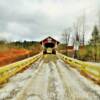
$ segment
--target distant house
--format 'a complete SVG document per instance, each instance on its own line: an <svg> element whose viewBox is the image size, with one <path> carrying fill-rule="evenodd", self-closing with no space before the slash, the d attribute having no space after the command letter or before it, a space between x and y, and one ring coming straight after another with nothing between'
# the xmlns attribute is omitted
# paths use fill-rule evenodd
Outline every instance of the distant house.
<svg viewBox="0 0 100 100"><path fill-rule="evenodd" d="M67 49L68 56L73 57L74 55L74 46L67 46L66 50ZM82 50L80 51L84 50L84 46L79 46L79 50Z"/></svg>
<svg viewBox="0 0 100 100"><path fill-rule="evenodd" d="M75 47L71 46L67 46L67 51L69 52L73 51L73 48Z"/></svg>
<svg viewBox="0 0 100 100"><path fill-rule="evenodd" d="M74 46L67 46L66 50L67 48L67 54L68 56L73 57L74 53Z"/></svg>

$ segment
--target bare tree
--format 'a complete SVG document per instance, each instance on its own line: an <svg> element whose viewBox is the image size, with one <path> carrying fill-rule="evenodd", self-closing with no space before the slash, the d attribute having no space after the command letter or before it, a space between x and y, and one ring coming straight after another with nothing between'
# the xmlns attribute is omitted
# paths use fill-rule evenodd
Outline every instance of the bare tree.
<svg viewBox="0 0 100 100"><path fill-rule="evenodd" d="M80 44L81 42L84 47L85 43L85 39L86 25L86 20L84 12L83 15L79 16L76 21L76 23L74 23L74 29L75 33L79 34L80 40Z"/></svg>
<svg viewBox="0 0 100 100"><path fill-rule="evenodd" d="M79 49L80 41L79 43L80 38L79 40L79 34L77 32L75 35L74 48L74 58L78 58L77 52Z"/></svg>
<svg viewBox="0 0 100 100"><path fill-rule="evenodd" d="M66 52L68 53L67 49L69 48L67 48L70 40L71 32L71 28L66 28L68 29L65 29L62 35L63 37L63 41L65 42L66 46Z"/></svg>
<svg viewBox="0 0 100 100"><path fill-rule="evenodd" d="M84 47L85 44L85 36L86 26L85 19L85 15L83 15L82 17L81 15L82 21L82 41Z"/></svg>

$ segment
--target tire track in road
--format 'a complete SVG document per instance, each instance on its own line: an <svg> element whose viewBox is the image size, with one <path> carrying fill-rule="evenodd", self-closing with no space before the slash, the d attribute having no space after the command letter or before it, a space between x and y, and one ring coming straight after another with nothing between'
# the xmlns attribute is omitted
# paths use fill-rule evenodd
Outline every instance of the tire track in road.
<svg viewBox="0 0 100 100"><path fill-rule="evenodd" d="M77 100L75 99L76 95L72 88L71 87L68 83L68 82L65 78L65 77L62 72L60 72L57 65L55 64L57 63L51 62L54 70L56 74L55 78L56 78L58 82L60 81L61 82L60 86L61 84L63 88L62 90L63 90L63 94L62 91L60 91L58 92L62 93L62 97L64 98L59 98L56 100ZM57 79L58 76L60 78ZM59 87L59 86L58 85L58 87Z"/></svg>
<svg viewBox="0 0 100 100"><path fill-rule="evenodd" d="M58 60L57 62L57 66L59 73L62 73L62 76L66 78L63 78L69 82L66 83L70 84L70 85L76 93L77 95L75 100L77 100L77 98L80 100L100 100L100 95L95 91L91 88L91 84L88 85L89 81L87 79L87 83L84 83L84 79L82 82L82 75L81 77L80 73L74 71L76 70L73 71L73 69L69 67L67 66L69 65L65 65L65 64L62 60Z"/></svg>
<svg viewBox="0 0 100 100"><path fill-rule="evenodd" d="M0 87L0 100L10 100L16 96L18 92L19 93L20 92L23 87L24 87L28 80L29 81L30 80L33 74L33 72L34 72L38 69L38 65L44 61L40 61L42 60L40 58L38 61L33 64L31 64L33 65L21 73L19 73L14 76L10 78L8 83L6 83Z"/></svg>
<svg viewBox="0 0 100 100"><path fill-rule="evenodd" d="M49 80L48 84L49 82L48 88L49 100L68 100L64 98L64 92L65 94L64 88L62 84L62 82L56 68L57 67L53 65L54 63L52 62L49 63L50 71L50 73L51 71ZM53 63L53 64L52 64L52 63Z"/></svg>
<svg viewBox="0 0 100 100"><path fill-rule="evenodd" d="M38 71L38 73L33 75L33 77L31 79L25 87L18 95L16 100L35 100L33 99L40 100L48 100L47 88L48 86L48 78L50 73L50 69L48 65L49 64L45 64L45 63L41 65ZM34 76L35 75L35 78Z"/></svg>

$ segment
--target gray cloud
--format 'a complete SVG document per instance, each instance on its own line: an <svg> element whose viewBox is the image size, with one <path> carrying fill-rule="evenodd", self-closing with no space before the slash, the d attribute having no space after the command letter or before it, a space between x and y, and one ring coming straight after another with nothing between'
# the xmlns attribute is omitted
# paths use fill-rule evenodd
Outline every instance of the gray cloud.
<svg viewBox="0 0 100 100"><path fill-rule="evenodd" d="M53 36L58 39L59 39L61 34L60 33L67 27L71 26L74 21L75 21L76 17L82 14L82 10L84 9L88 9L87 14L89 17L91 13L96 7L95 7L98 0L69 0L71 1L67 0L2 0L0 4L0 38L4 38L8 40L40 40L45 37L49 35Z"/></svg>

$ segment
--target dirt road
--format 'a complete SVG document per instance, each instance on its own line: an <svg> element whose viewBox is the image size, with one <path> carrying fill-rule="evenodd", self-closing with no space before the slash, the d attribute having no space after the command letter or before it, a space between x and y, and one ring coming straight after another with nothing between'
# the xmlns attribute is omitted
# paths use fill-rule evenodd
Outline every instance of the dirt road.
<svg viewBox="0 0 100 100"><path fill-rule="evenodd" d="M100 100L100 88L99 86L95 84L91 81L80 75L80 73L76 70L72 68L68 65L64 63L60 58L59 60L56 56L54 59L50 60L50 55L48 58L47 56L41 61L36 62L39 64L33 65L33 66L30 70L30 72L28 72L29 70L30 69L26 70L27 74L25 77L27 76L27 77L29 78L24 79L24 83L21 88L15 87L13 87L13 90L9 93L8 94L6 93L4 97L3 93L4 89L6 92L9 85L1 89L0 90L0 98L2 95L2 99L1 97L0 100ZM13 84L18 82L18 79L17 78L16 80L11 83ZM21 78L19 82L21 85L22 80ZM14 94L14 90L18 89L16 90L19 90L15 93ZM23 72L22 75L22 77L24 73L25 75L25 72ZM13 78L13 80L15 76L16 77L15 75Z"/></svg>

